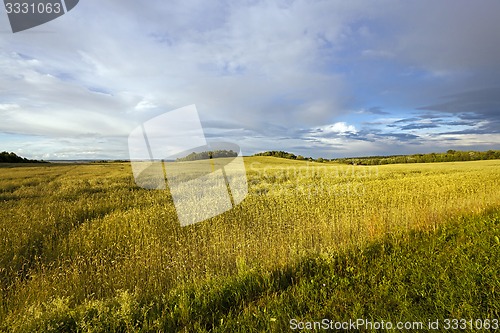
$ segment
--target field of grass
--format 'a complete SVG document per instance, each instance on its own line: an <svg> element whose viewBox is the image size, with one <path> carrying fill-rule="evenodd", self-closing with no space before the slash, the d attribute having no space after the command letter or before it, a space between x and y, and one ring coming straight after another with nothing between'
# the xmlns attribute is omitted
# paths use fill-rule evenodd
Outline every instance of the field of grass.
<svg viewBox="0 0 500 333"><path fill-rule="evenodd" d="M362 316L387 320L412 320L426 316L430 319L460 316L479 318L499 318L499 271L498 213L484 214L500 207L500 160L401 165L357 166L287 160L270 157L245 158L250 192L241 204L226 213L197 224L180 228L169 192L142 189L135 185L129 164L111 163L80 165L35 165L0 168L0 330L11 331L187 331L286 331L289 319L314 320L324 317L341 320Z"/></svg>

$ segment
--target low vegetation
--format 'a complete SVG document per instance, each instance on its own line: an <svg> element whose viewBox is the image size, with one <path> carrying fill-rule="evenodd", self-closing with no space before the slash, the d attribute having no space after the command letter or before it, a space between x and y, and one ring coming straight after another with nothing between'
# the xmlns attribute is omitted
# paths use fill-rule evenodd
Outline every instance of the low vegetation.
<svg viewBox="0 0 500 333"><path fill-rule="evenodd" d="M367 165L374 165L410 163L423 163L444 162L467 161L487 160L496 159L500 159L500 150L489 150L484 152L476 151L463 151L449 150L445 153L439 153L419 154L395 156L378 156L355 158L335 159L331 161L335 162L348 164Z"/></svg>
<svg viewBox="0 0 500 333"><path fill-rule="evenodd" d="M252 156L269 156L281 158L296 160L305 160L311 161L315 160L311 157L305 157L301 155L295 155L295 154L283 151L267 151L265 152L257 153Z"/></svg>
<svg viewBox="0 0 500 333"><path fill-rule="evenodd" d="M417 163L449 162L464 161L490 160L495 159L500 159L500 150L489 150L484 152L478 151L463 151L449 150L445 153L435 153L423 154L403 155L381 156L355 157L349 158L326 159L321 157L314 160L312 157L306 157L283 151L268 151L255 154L254 156L268 156L296 160L305 160L319 162L321 163L330 161L336 163L356 165L377 165L394 164Z"/></svg>
<svg viewBox="0 0 500 333"><path fill-rule="evenodd" d="M477 331L484 327L493 327L500 316L500 283L497 277L500 266L500 210L479 215L457 218L447 222L434 231L419 231L387 236L361 247L309 256L278 269L267 271L250 270L241 263L238 273L232 276L173 289L164 294L140 297L139 293L122 290L117 291L115 296L104 300L87 301L72 308L69 298L57 298L45 303L22 324L23 328L34 331L85 331L200 332L286 332L292 329L312 327L334 328L350 321L357 322L356 331L369 331L378 323L388 327L407 326L402 331L429 331L431 321L440 332L454 324L450 320L457 318L466 319L460 331Z"/></svg>
<svg viewBox="0 0 500 333"><path fill-rule="evenodd" d="M210 151L198 152L200 153L193 152L186 156L185 157L177 158L176 161L192 161L208 159L216 158L220 158L235 157L239 154L231 150L212 150L214 151Z"/></svg>
<svg viewBox="0 0 500 333"><path fill-rule="evenodd" d="M498 212L485 213L500 206L500 160L422 164L360 166L259 157L245 158L250 192L241 204L221 215L184 228L180 227L169 191L144 190L136 186L128 163L98 163L75 165L44 165L0 169L0 331L167 331L204 332L286 331L289 319L312 320L324 317L345 320L359 316L395 321L452 316L497 317L500 305L498 299Z"/></svg>
<svg viewBox="0 0 500 333"><path fill-rule="evenodd" d="M35 160L30 160L26 158L21 157L12 152L8 152L4 151L0 153L0 163L47 163L47 162Z"/></svg>

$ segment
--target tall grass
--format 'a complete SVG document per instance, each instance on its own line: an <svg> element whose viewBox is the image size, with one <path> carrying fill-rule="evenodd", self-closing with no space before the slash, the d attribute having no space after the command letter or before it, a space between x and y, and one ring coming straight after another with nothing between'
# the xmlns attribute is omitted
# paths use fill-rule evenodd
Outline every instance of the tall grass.
<svg viewBox="0 0 500 333"><path fill-rule="evenodd" d="M14 327L58 311L65 314L83 304L91 305L92 311L107 311L106 303L127 304L120 312L122 316L132 316L134 306L149 301L153 312L162 296L172 300L171 292L236 276L250 276L282 269L306 257L362 246L387 235L397 235L410 230L436 231L441 221L466 213L478 213L500 205L500 160L421 165L353 166L282 160L269 157L246 158L249 187L249 196L234 209L204 222L180 228L169 192L139 189L135 184L128 164L107 164L46 166L0 169L0 276L1 286L0 321ZM158 313L158 316L175 316L182 319L190 310L182 307L184 295L178 295L175 313ZM258 288L258 279L255 286L249 282L247 288Z"/></svg>

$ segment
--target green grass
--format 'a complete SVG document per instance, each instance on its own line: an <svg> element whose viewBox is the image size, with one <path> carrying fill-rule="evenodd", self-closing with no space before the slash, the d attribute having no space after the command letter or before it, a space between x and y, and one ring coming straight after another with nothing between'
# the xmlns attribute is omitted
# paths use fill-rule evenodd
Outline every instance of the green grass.
<svg viewBox="0 0 500 333"><path fill-rule="evenodd" d="M304 321L320 321L323 317L340 322L362 318L374 322L389 321L394 324L405 321L420 322L427 325L429 319L439 320L443 326L446 318L491 319L500 318L500 282L497 275L500 270L500 210L480 215L458 218L448 222L435 231L420 231L385 237L364 246L305 258L293 264L268 272L246 270L243 263L238 274L227 278L217 279L201 284L174 289L165 295L143 299L123 290L110 300L88 302L71 309L67 299L56 299L46 304L27 321L20 323L25 330L43 332L68 330L83 331L109 331L178 332L284 332L290 330L290 320Z"/></svg>
<svg viewBox="0 0 500 333"><path fill-rule="evenodd" d="M428 313L431 318L443 315L445 310L452 314L498 315L498 282L496 278L498 249L495 226L482 218L464 218L463 236L440 239L441 234L460 233L459 217L479 215L500 205L500 160L410 165L354 166L286 160L269 157L245 158L250 192L241 204L228 212L188 227L180 227L169 192L140 189L134 182L129 164L119 163L68 165L46 165L0 168L0 328L9 331L132 331L140 328L149 332L162 328L167 331L225 330L258 331L268 328L286 329L286 315L312 320L322 316L345 319L358 314L390 320L396 315L405 318ZM476 238L484 223L490 223L490 237ZM484 249L489 250L490 272L484 264ZM405 254L421 254L424 265ZM400 249L401 257L394 257L391 251ZM440 289L442 298L434 297Z"/></svg>

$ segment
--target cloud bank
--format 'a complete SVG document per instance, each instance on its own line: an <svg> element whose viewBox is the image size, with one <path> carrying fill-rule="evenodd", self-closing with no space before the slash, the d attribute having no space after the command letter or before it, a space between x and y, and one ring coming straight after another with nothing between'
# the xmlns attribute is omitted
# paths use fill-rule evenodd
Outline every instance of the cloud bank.
<svg viewBox="0 0 500 333"><path fill-rule="evenodd" d="M193 103L197 105L208 138L237 142L246 154L264 150L289 150L299 154L326 157L425 152L452 149L498 149L500 121L500 40L499 1L438 1L420 1L415 3L387 0L375 3L364 1L265 1L203 2L198 0L165 2L154 0L143 3L129 0L103 2L87 0L66 15L37 28L16 34L10 33L6 14L0 15L0 117L0 149L16 151L30 158L127 158L127 136L138 124L165 112Z"/></svg>

